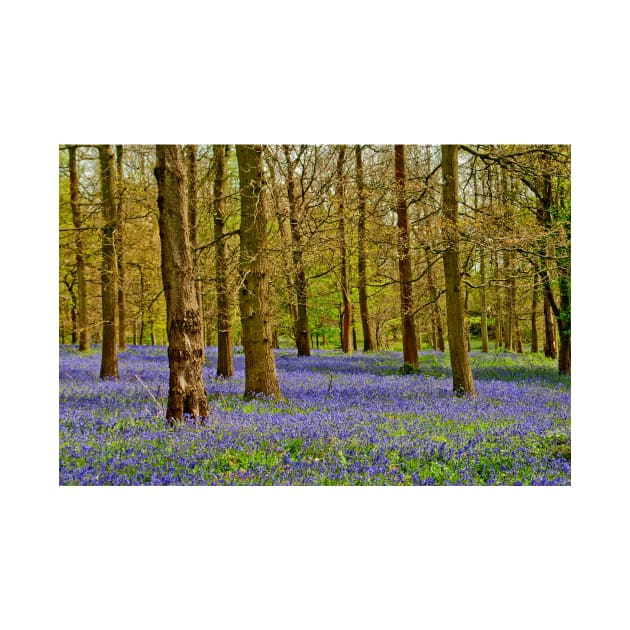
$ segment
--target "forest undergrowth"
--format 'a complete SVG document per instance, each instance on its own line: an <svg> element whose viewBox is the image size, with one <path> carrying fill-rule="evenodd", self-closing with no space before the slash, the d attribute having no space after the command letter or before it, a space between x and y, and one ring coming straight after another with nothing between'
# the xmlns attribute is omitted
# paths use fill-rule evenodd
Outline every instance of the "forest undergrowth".
<svg viewBox="0 0 630 630"><path fill-rule="evenodd" d="M279 401L265 399L243 400L244 356L236 352L234 379L216 379L216 348L207 348L203 376L210 405L210 418L169 427L165 420L169 373L165 346L133 346L119 354L119 380L99 380L100 353L79 353L74 346L61 346L59 358L60 398L59 452L59 485L571 485L570 378L558 374L556 363L540 355L472 352L470 357L478 394L476 398L453 395L448 353L420 352L419 369L404 374L401 353L389 352L347 355L333 351L314 351L310 358L298 358L294 350L276 350L275 360L283 398Z"/></svg>

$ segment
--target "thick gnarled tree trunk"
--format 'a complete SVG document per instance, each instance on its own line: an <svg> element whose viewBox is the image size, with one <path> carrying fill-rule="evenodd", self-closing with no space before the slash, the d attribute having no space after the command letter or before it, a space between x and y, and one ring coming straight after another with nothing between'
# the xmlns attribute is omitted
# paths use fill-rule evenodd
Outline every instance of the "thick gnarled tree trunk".
<svg viewBox="0 0 630 630"><path fill-rule="evenodd" d="M476 393L466 345L466 338L464 328L464 308L462 290L458 226L458 145L442 145L443 200L442 201L443 227L447 248L443 255L447 310L447 323L450 359L453 376L453 390L459 394L475 395Z"/></svg>
<svg viewBox="0 0 630 630"><path fill-rule="evenodd" d="M161 247L161 265L167 312L168 355L170 373L168 403L166 417L170 423L183 420L185 414L196 418L209 416L208 402L202 378L202 369L204 358L200 315L196 291L189 235L186 178L183 153L180 145L157 145L156 150L157 164L155 170L158 187L159 226Z"/></svg>
<svg viewBox="0 0 630 630"><path fill-rule="evenodd" d="M236 145L236 154L238 163L241 194L241 214L239 271L241 285L239 291L239 301L241 316L243 349L245 354L245 373L246 377L244 397L250 398L260 394L280 398L280 390L275 367L270 320L269 297L270 272L267 249L267 214L262 193L263 183L262 145Z"/></svg>
<svg viewBox="0 0 630 630"><path fill-rule="evenodd" d="M101 285L102 299L102 350L100 378L118 378L117 343L117 291L118 287L117 270L117 260L115 249L117 218L117 211L115 202L116 194L116 185L114 167L114 155L111 145L100 145L99 151L103 212Z"/></svg>
<svg viewBox="0 0 630 630"><path fill-rule="evenodd" d="M413 306L412 271L410 254L409 215L406 193L405 145L394 145L394 163L396 194L397 226L398 232L398 261L401 309L402 329L403 359L404 363L413 366L418 366L418 354L414 320Z"/></svg>
<svg viewBox="0 0 630 630"><path fill-rule="evenodd" d="M225 232L227 177L227 161L230 149L229 145L213 145L215 173L214 182L214 228L216 268L215 276L216 282L217 306L217 328L218 354L216 376L228 378L234 376L231 306L230 293L228 283L228 275L229 264Z"/></svg>

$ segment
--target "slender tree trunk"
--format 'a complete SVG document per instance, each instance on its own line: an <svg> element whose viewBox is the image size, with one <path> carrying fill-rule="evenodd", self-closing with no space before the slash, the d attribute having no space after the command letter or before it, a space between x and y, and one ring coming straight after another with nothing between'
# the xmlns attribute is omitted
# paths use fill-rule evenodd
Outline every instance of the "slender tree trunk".
<svg viewBox="0 0 630 630"><path fill-rule="evenodd" d="M538 353L538 339L537 320L538 298L538 284L536 275L534 275L533 282L531 316L531 353Z"/></svg>
<svg viewBox="0 0 630 630"><path fill-rule="evenodd" d="M291 250L290 237L287 232L286 223L286 216L279 210L276 214L281 239L282 247L281 258L282 258L287 286L288 304L289 312L291 317L293 334L297 349L297 340L296 323L298 320L298 311L295 296L296 293L293 280L294 276L292 262L287 253Z"/></svg>
<svg viewBox="0 0 630 630"><path fill-rule="evenodd" d="M289 204L292 247L291 246L294 275L293 283L295 290L297 310L297 317L294 321L295 338L298 356L310 356L308 309L307 284L303 258L303 247L301 230L302 216L295 193L294 164L291 158L288 145L282 145L287 165L287 195Z"/></svg>
<svg viewBox="0 0 630 630"><path fill-rule="evenodd" d="M517 303L515 294L514 299L515 308L514 315L514 335L516 350L516 352L522 354L523 352L523 345L520 324L518 316L518 311L516 307ZM514 289L514 290L516 294L516 289Z"/></svg>
<svg viewBox="0 0 630 630"><path fill-rule="evenodd" d="M337 163L337 170L336 193L338 213L338 235L341 254L341 265L340 269L343 306L341 321L341 335L342 351L347 354L352 354L351 322L352 314L352 306L350 296L350 292L348 266L348 260L345 235L344 178L343 170L345 158L346 145L340 145Z"/></svg>
<svg viewBox="0 0 630 630"><path fill-rule="evenodd" d="M443 254L447 307L447 321L450 359L453 376L453 390L459 394L467 393L474 396L476 393L465 340L463 299L461 287L461 270L459 248L458 219L458 145L442 145L443 200L442 208L447 249Z"/></svg>
<svg viewBox="0 0 630 630"><path fill-rule="evenodd" d="M397 242L401 308L403 355L404 363L414 366L418 366L418 354L414 323L413 304L412 272L410 252L409 216L406 193L405 145L394 145L394 164L396 191L396 201L398 236Z"/></svg>
<svg viewBox="0 0 630 630"><path fill-rule="evenodd" d="M90 348L89 336L89 328L87 308L86 267L84 254L82 230L82 215L79 203L79 179L77 166L76 147L70 145L69 150L70 182L70 201L74 227L76 231L75 241L76 247L78 306L79 351L85 351Z"/></svg>
<svg viewBox="0 0 630 630"><path fill-rule="evenodd" d="M549 358L556 359L557 353L556 331L553 319L553 315L550 303L547 295L545 295L543 308L544 312L544 329L545 333L544 350L544 355Z"/></svg>
<svg viewBox="0 0 630 630"><path fill-rule="evenodd" d="M425 247L425 257L427 264L427 284L429 295L432 301L430 310L431 316L432 333L434 340L433 345L434 349L444 353L445 349L445 344L442 320L442 312L439 303L439 298L433 274L433 264L429 255L429 246Z"/></svg>
<svg viewBox="0 0 630 630"><path fill-rule="evenodd" d="M227 252L227 246L224 236L225 230L227 180L227 163L230 147L229 145L213 145L215 171L214 186L214 229L216 269L215 273L217 300L217 329L218 341L217 376L229 378L234 375L231 305L230 293L228 285L228 276L229 262Z"/></svg>
<svg viewBox="0 0 630 630"><path fill-rule="evenodd" d="M74 299L72 299L71 304L70 314L71 318L71 342L73 345L77 343L77 312L76 303Z"/></svg>
<svg viewBox="0 0 630 630"><path fill-rule="evenodd" d="M292 260L288 254L291 250L291 243L286 224L287 222L287 213L285 208L282 208L278 200L279 196L273 158L265 161L270 174L271 190L271 196L274 203L274 207L280 235L281 247L280 257L282 262L285 280L287 285L287 304L291 318L294 340L297 340L297 336L295 326L298 316L293 279L295 275L292 266Z"/></svg>
<svg viewBox="0 0 630 630"><path fill-rule="evenodd" d="M202 346L206 347L203 301L203 291L202 282L199 276L198 257L196 250L198 243L198 235L197 182L198 178L197 173L197 145L186 145L186 159L188 170L188 218L193 261L193 271L195 278L195 285L201 323Z"/></svg>
<svg viewBox="0 0 630 630"><path fill-rule="evenodd" d="M367 282L366 228L366 202L365 197L361 145L355 145L356 176L356 180L358 200L358 224L357 228L358 244L358 282L359 304L363 336L363 351L368 352L376 349L376 345L370 317L368 305Z"/></svg>
<svg viewBox="0 0 630 630"><path fill-rule="evenodd" d="M496 306L495 323L495 349L497 350L503 347L504 343L503 330L503 292L499 281L495 286L495 302ZM497 280L501 280L501 274L500 255L497 251L495 258L495 277Z"/></svg>
<svg viewBox="0 0 630 630"><path fill-rule="evenodd" d="M99 150L103 211L101 288L102 294L102 350L100 378L118 378L117 343L117 326L116 297L118 285L117 272L117 262L115 250L117 215L115 202L116 194L116 189L114 165L114 155L111 145L100 145Z"/></svg>
<svg viewBox="0 0 630 630"><path fill-rule="evenodd" d="M262 394L279 398L280 390L276 372L269 315L269 287L270 273L267 249L267 214L264 202L263 189L263 171L262 154L263 148L259 145L236 145L236 153L238 162L241 194L241 214L239 271L241 280L241 287L239 292L246 379L244 397L249 398Z"/></svg>
<svg viewBox="0 0 630 630"><path fill-rule="evenodd" d="M121 350L126 349L126 311L125 288L124 259L123 261L124 241L124 191L123 158L123 145L116 145L117 180L118 184L117 207L117 218L116 241L115 245L116 251L118 274L118 289L117 293L118 299L118 345Z"/></svg>
<svg viewBox="0 0 630 630"><path fill-rule="evenodd" d="M560 313L557 318L560 343L558 359L558 365L560 374L570 374L571 368L571 346L570 313L570 291L569 280L567 276L563 275L559 278L560 294Z"/></svg>
<svg viewBox="0 0 630 630"><path fill-rule="evenodd" d="M202 376L204 357L204 347L202 341L201 321L197 299L189 234L186 177L183 152L180 145L157 145L156 150L157 163L155 171L158 187L158 199L162 278L166 302L169 370L170 370L168 403L166 417L170 423L182 421L185 414L196 418L207 417L209 413L208 402Z"/></svg>
<svg viewBox="0 0 630 630"><path fill-rule="evenodd" d="M482 345L482 352L487 353L489 349L488 338L487 313L486 277L486 271L485 264L486 258L484 249L480 247L480 282L481 286L480 291L480 321Z"/></svg>

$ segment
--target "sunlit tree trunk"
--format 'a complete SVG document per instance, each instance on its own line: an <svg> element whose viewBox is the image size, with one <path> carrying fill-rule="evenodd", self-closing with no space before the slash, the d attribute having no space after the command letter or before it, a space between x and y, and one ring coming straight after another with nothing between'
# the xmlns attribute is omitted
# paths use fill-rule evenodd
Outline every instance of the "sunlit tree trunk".
<svg viewBox="0 0 630 630"><path fill-rule="evenodd" d="M126 313L124 259L123 261L124 241L124 185L123 162L123 145L116 145L117 180L118 184L117 209L116 251L118 274L118 289L117 293L118 301L117 305L118 311L118 345L121 350L126 349Z"/></svg>
<svg viewBox="0 0 630 630"><path fill-rule="evenodd" d="M263 186L263 178L262 145L236 145L236 152L238 163L241 194L241 215L239 271L241 283L239 294L242 328L242 339L245 356L245 371L246 379L244 397L249 398L262 394L279 398L280 392L273 353L271 327L269 319L269 289L270 273L267 248L267 213L262 192Z"/></svg>
<svg viewBox="0 0 630 630"><path fill-rule="evenodd" d="M188 219L193 262L193 271L195 278L196 293L199 306L199 312L201 323L202 345L206 346L203 301L203 291L202 282L199 276L198 257L196 250L198 246L198 219L197 196L198 181L197 166L197 145L187 145L185 152L186 154L188 190Z"/></svg>
<svg viewBox="0 0 630 630"><path fill-rule="evenodd" d="M154 171L157 180L162 279L166 301L169 371L169 391L166 418L171 423L183 420L185 414L198 418L208 417L209 409L202 377L204 354L199 307L197 299L189 234L186 177L183 152L180 145L157 145L156 150L157 163ZM153 344L155 338L151 329Z"/></svg>
<svg viewBox="0 0 630 630"><path fill-rule="evenodd" d="M487 317L487 305L486 282L486 255L484 250L480 247L480 282L481 286L480 291L480 321L482 344L482 352L486 353L489 351Z"/></svg>
<svg viewBox="0 0 630 630"><path fill-rule="evenodd" d="M86 269L84 253L82 215L79 199L79 178L77 165L76 146L69 146L70 185L70 199L73 222L75 233L77 277L78 326L79 346L79 351L85 351L89 349L89 330L87 306Z"/></svg>
<svg viewBox="0 0 630 630"><path fill-rule="evenodd" d="M341 264L340 269L343 306L341 318L341 339L342 351L347 354L352 354L351 322L352 314L352 306L350 297L350 293L347 250L346 245L345 227L344 186L344 175L343 170L344 166L346 146L342 144L339 148L337 164L336 194L338 214L338 232L339 244L341 255Z"/></svg>
<svg viewBox="0 0 630 630"><path fill-rule="evenodd" d="M216 375L222 377L232 377L234 373L231 304L230 292L228 285L228 275L229 263L225 238L226 197L227 189L227 162L230 149L230 145L213 145L215 173L214 182L214 220L215 258L216 262L215 271L217 302L217 308L218 354Z"/></svg>
<svg viewBox="0 0 630 630"><path fill-rule="evenodd" d="M293 285L295 290L297 317L294 322L295 339L298 356L310 356L307 286L306 274L304 268L302 235L301 231L302 215L301 210L298 206L295 189L294 166L288 145L283 145L283 149L287 166L287 194L289 205L289 217L292 245L291 249L294 275Z"/></svg>
<svg viewBox="0 0 630 630"><path fill-rule="evenodd" d="M538 353L538 336L537 321L538 299L538 285L537 276L534 274L533 283L531 313L531 353Z"/></svg>
<svg viewBox="0 0 630 630"><path fill-rule="evenodd" d="M553 315L549 301L548 296L545 294L543 307L544 317L544 329L545 333L544 352L545 356L552 359L556 359L557 353L556 331L553 319Z"/></svg>
<svg viewBox="0 0 630 630"><path fill-rule="evenodd" d="M414 366L418 366L418 354L415 330L413 308L412 270L410 253L409 214L406 195L405 145L394 145L394 165L396 194L398 261L401 308L403 355L404 363Z"/></svg>
<svg viewBox="0 0 630 630"><path fill-rule="evenodd" d="M443 227L447 248L443 255L447 310L447 322L450 360L453 374L453 390L459 394L466 393L472 395L476 393L466 345L464 326L464 309L462 291L458 225L458 145L442 145L443 197L442 201Z"/></svg>
<svg viewBox="0 0 630 630"><path fill-rule="evenodd" d="M376 345L369 313L367 289L367 266L366 243L366 202L365 197L361 145L355 145L356 177L356 181L358 201L358 223L357 227L358 245L358 288L360 313L363 335L363 351L368 352L376 349Z"/></svg>
<svg viewBox="0 0 630 630"><path fill-rule="evenodd" d="M99 156L103 211L101 288L102 300L102 348L100 378L118 378L117 341L117 314L116 309L117 303L116 296L118 287L117 272L117 262L115 248L117 217L115 201L116 195L116 188L113 151L111 145L99 145Z"/></svg>

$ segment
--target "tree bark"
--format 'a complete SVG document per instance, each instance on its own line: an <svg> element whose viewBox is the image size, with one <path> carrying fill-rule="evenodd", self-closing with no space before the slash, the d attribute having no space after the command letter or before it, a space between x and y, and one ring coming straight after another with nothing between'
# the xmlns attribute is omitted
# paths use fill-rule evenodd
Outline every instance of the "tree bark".
<svg viewBox="0 0 630 630"><path fill-rule="evenodd" d="M486 259L485 251L480 247L480 282L481 286L480 291L480 323L482 343L482 352L487 353L489 350L488 337L487 314L486 276L486 267L485 263Z"/></svg>
<svg viewBox="0 0 630 630"><path fill-rule="evenodd" d="M197 145L186 145L186 152L188 191L188 217L193 264L193 270L201 324L202 346L206 347L203 300L203 291L202 282L199 276L198 259L196 248L198 245L198 220L197 197L198 180L197 169Z"/></svg>
<svg viewBox="0 0 630 630"><path fill-rule="evenodd" d="M337 163L337 169L336 192L338 215L338 234L341 257L340 276L341 274L341 286L343 305L341 320L341 339L342 351L347 354L352 354L351 322L352 316L352 306L350 296L350 292L347 253L345 233L344 198L345 197L343 168L344 166L346 146L340 145Z"/></svg>
<svg viewBox="0 0 630 630"><path fill-rule="evenodd" d="M287 166L287 196L289 204L289 218L291 237L291 245L294 277L293 283L296 299L296 312L297 316L294 322L294 331L298 357L310 355L307 284L303 256L303 247L301 230L302 218L302 210L299 206L295 191L294 164L291 158L288 145L283 145L283 149Z"/></svg>
<svg viewBox="0 0 630 630"><path fill-rule="evenodd" d="M214 222L215 254L216 263L215 272L217 303L217 331L218 354L216 376L228 378L234 376L233 344L232 333L231 301L228 280L229 262L227 252L227 245L224 238L225 230L227 179L227 163L230 149L230 145L213 145L215 173L214 182Z"/></svg>
<svg viewBox="0 0 630 630"><path fill-rule="evenodd" d="M358 244L358 283L359 305L363 336L363 351L368 352L376 349L376 345L369 312L367 288L367 266L366 243L366 202L364 188L364 183L361 145L355 145L356 177L356 181L358 201L358 223L357 228Z"/></svg>
<svg viewBox="0 0 630 630"><path fill-rule="evenodd" d="M418 354L415 330L413 306L412 270L410 252L409 217L406 193L405 145L394 145L394 163L396 194L397 226L398 236L397 242L402 329L403 357L404 364L408 364L414 366L418 366Z"/></svg>
<svg viewBox="0 0 630 630"><path fill-rule="evenodd" d="M82 232L82 215L79 200L79 178L77 165L76 146L69 146L70 185L70 201L74 227L76 231L75 242L76 248L77 286L79 347L79 351L86 351L90 348L87 303L86 270Z"/></svg>
<svg viewBox="0 0 630 630"><path fill-rule="evenodd" d="M249 398L262 394L279 398L280 392L275 366L269 317L269 281L270 277L267 247L267 216L263 193L263 180L262 145L236 145L236 154L238 163L241 194L241 215L239 271L241 282L239 294L246 379L244 397Z"/></svg>
<svg viewBox="0 0 630 630"><path fill-rule="evenodd" d="M118 185L117 206L116 252L118 273L118 302L117 306L118 310L118 345L121 350L126 349L126 311L125 288L125 279L123 253L124 249L124 190L123 157L123 145L116 145L117 181Z"/></svg>
<svg viewBox="0 0 630 630"><path fill-rule="evenodd" d="M443 255L447 309L447 322L450 360L453 374L453 390L459 394L476 395L472 372L466 347L466 341L464 327L464 309L461 285L461 269L459 249L458 218L458 145L442 145L443 197L442 201L443 227L447 248Z"/></svg>
<svg viewBox="0 0 630 630"><path fill-rule="evenodd" d="M531 314L531 353L538 353L538 336L537 321L538 299L538 284L536 275L534 275L533 282Z"/></svg>
<svg viewBox="0 0 630 630"><path fill-rule="evenodd" d="M557 350L556 331L554 323L552 310L548 296L545 293L543 309L544 313L544 330L545 334L544 349L544 354L547 358L556 359L557 357Z"/></svg>
<svg viewBox="0 0 630 630"><path fill-rule="evenodd" d="M187 191L183 151L180 145L156 145L157 164L154 170L158 186L159 225L161 249L161 270L166 301L169 371L169 390L166 417L168 422L172 424L183 420L185 415L197 418L207 417L209 413L208 402L202 376L204 349L202 341L201 322L194 280L192 255L189 236Z"/></svg>
<svg viewBox="0 0 630 630"><path fill-rule="evenodd" d="M118 285L117 272L117 261L115 249L117 218L115 201L116 195L116 187L114 167L114 155L111 145L99 145L99 151L103 212L101 288L102 300L102 349L100 378L118 378L117 343L117 301L116 297Z"/></svg>

